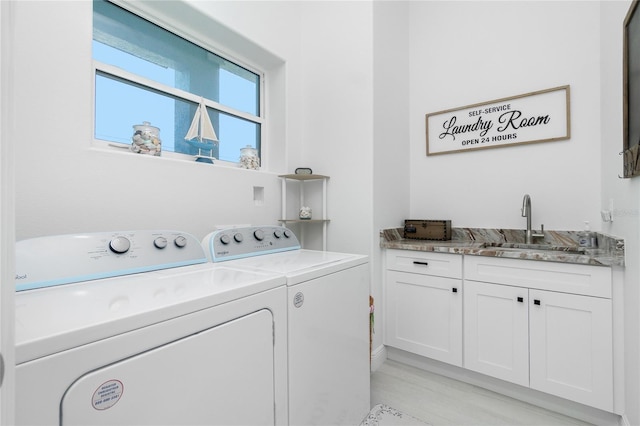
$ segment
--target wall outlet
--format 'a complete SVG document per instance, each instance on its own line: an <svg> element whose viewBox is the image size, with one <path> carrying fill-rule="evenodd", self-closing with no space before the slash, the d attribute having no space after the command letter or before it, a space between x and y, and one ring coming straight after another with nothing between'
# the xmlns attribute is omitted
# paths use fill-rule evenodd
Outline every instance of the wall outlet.
<svg viewBox="0 0 640 426"><path fill-rule="evenodd" d="M602 210L601 213L602 221L605 222L611 222L613 221L612 216L612 211L608 210Z"/></svg>
<svg viewBox="0 0 640 426"><path fill-rule="evenodd" d="M256 206L260 206L264 205L265 198L264 193L264 187L260 186L254 186L253 189L253 199L254 203Z"/></svg>

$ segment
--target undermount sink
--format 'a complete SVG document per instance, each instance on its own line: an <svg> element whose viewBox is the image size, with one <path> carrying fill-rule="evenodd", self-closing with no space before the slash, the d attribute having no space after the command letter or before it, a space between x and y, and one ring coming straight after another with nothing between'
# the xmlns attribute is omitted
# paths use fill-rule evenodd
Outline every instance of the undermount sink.
<svg viewBox="0 0 640 426"><path fill-rule="evenodd" d="M586 247L568 246L562 246L547 244L537 244L515 243L486 243L484 247L498 249L504 251L525 251L530 252L534 251L547 252L559 252L573 254L583 254L587 252Z"/></svg>

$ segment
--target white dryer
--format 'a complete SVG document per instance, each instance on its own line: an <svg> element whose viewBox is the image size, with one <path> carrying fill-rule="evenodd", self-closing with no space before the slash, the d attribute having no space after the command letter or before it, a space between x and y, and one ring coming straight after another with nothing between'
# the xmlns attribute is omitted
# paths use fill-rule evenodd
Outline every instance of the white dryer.
<svg viewBox="0 0 640 426"><path fill-rule="evenodd" d="M288 296L289 424L293 426L310 425L358 425L370 411L369 316L369 267L368 256L302 249L294 233L288 229L278 226L262 226L217 230L206 236L202 242L208 257L213 262L253 271L265 271L286 275Z"/></svg>
<svg viewBox="0 0 640 426"><path fill-rule="evenodd" d="M208 263L199 241L189 234L172 231L134 231L35 238L17 243L16 312L16 423L22 425L275 425L287 425L286 285L282 274L246 270Z"/></svg>

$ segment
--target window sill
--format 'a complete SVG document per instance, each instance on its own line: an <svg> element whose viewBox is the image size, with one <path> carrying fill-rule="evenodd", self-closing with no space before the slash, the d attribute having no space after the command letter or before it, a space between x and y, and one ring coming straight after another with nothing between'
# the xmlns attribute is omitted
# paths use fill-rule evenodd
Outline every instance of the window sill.
<svg viewBox="0 0 640 426"><path fill-rule="evenodd" d="M131 152L128 145L113 143L94 139L93 144L90 148L92 151L131 157L144 158L148 160L157 161L171 161L184 164L189 162L198 166L214 166L217 168L222 168L246 171L249 172L257 172L270 173L264 169L255 170L245 169L240 167L238 162L232 162L214 159L214 163L196 162L194 156L167 151L163 151L161 156L157 156L144 154L138 154Z"/></svg>

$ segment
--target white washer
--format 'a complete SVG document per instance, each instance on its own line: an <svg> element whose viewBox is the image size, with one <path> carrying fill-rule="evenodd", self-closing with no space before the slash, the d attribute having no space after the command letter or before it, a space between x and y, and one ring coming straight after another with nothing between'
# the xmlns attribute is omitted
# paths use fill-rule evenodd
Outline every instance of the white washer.
<svg viewBox="0 0 640 426"><path fill-rule="evenodd" d="M133 231L38 238L17 242L16 347L16 423L22 425L52 424L69 425L287 425L286 285L282 274L242 270L228 265L208 264L199 240L188 234L172 231Z"/></svg>
<svg viewBox="0 0 640 426"><path fill-rule="evenodd" d="M368 256L301 249L296 236L288 229L278 226L263 226L219 230L208 234L202 242L208 257L212 261L248 270L273 272L286 275L288 294L289 424L293 426L306 425L358 425L370 411L369 310L369 269Z"/></svg>

